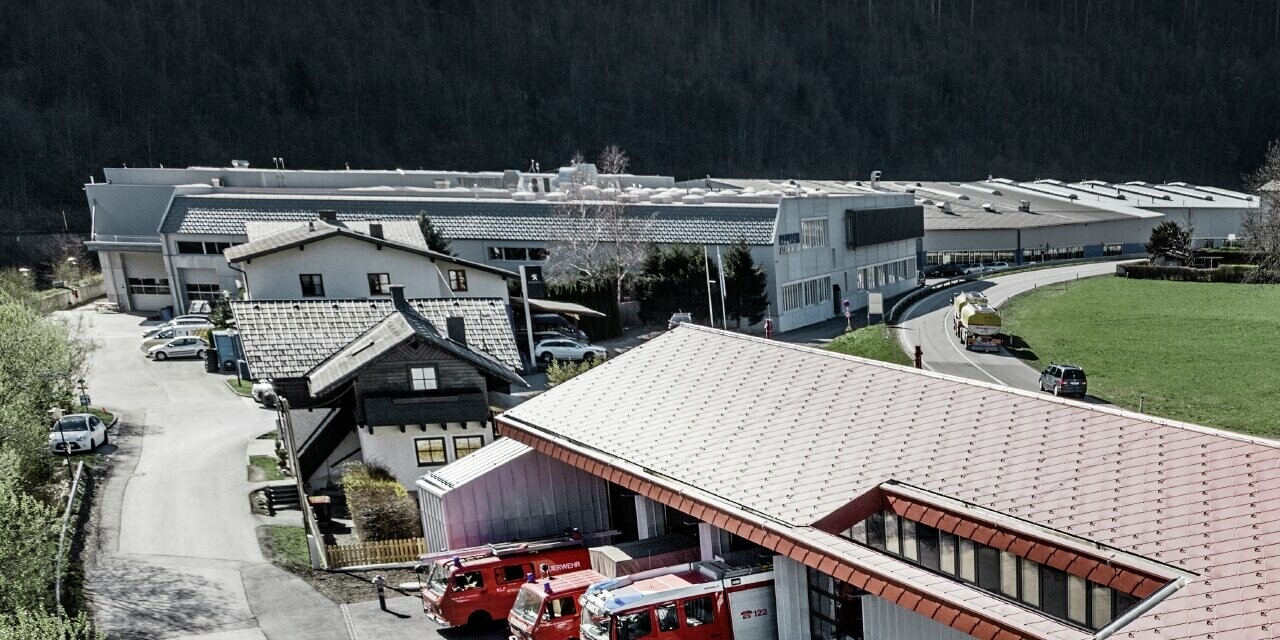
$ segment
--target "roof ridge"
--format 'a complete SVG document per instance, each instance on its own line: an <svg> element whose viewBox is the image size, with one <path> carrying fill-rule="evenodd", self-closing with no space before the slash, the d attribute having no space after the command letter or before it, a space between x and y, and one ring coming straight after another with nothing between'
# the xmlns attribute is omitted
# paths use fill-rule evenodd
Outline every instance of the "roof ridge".
<svg viewBox="0 0 1280 640"><path fill-rule="evenodd" d="M701 331L793 350L812 353L836 359L847 360L879 367L963 384L1050 402L1054 402L1099 413L1110 414L1156 425L1169 427L1251 443L1280 450L1280 440L1272 439L1135 412L1112 405L1102 406L1064 398L1044 396L1027 390L970 379L934 371L879 361L800 344L779 341L690 323L678 325L675 330L687 329Z"/></svg>

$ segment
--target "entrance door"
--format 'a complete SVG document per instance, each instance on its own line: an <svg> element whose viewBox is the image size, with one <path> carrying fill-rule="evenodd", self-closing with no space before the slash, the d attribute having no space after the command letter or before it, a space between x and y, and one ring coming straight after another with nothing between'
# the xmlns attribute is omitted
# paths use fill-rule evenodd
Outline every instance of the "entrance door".
<svg viewBox="0 0 1280 640"><path fill-rule="evenodd" d="M608 486L608 495L611 524L612 528L622 532L611 542L614 544L638 540L638 531L634 493L620 486L610 482Z"/></svg>
<svg viewBox="0 0 1280 640"><path fill-rule="evenodd" d="M840 285L836 284L832 284L833 292L832 298L833 306L833 314L836 316L840 316L843 312L842 306L841 289Z"/></svg>

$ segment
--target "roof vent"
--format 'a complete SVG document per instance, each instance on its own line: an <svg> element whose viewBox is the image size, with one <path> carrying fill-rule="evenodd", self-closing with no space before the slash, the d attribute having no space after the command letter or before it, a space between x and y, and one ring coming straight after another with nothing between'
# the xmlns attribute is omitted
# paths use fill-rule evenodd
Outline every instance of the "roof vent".
<svg viewBox="0 0 1280 640"><path fill-rule="evenodd" d="M448 179L434 179L434 187L438 189L445 189L449 188L450 184Z"/></svg>
<svg viewBox="0 0 1280 640"><path fill-rule="evenodd" d="M243 160L231 159L231 166L234 168L249 168L250 164L248 160Z"/></svg>
<svg viewBox="0 0 1280 640"><path fill-rule="evenodd" d="M1025 212L1030 213L1031 211L1030 202L1027 200L1019 200L1019 204L1018 209L1021 212Z"/></svg>
<svg viewBox="0 0 1280 640"><path fill-rule="evenodd" d="M989 203L983 203L982 206L983 210L989 212L995 212L995 208L993 204Z"/></svg>
<svg viewBox="0 0 1280 640"><path fill-rule="evenodd" d="M318 219L325 222L337 222L336 214L336 210L318 210Z"/></svg>
<svg viewBox="0 0 1280 640"><path fill-rule="evenodd" d="M379 221L369 222L369 233L370 237L378 239L384 239L383 224Z"/></svg>

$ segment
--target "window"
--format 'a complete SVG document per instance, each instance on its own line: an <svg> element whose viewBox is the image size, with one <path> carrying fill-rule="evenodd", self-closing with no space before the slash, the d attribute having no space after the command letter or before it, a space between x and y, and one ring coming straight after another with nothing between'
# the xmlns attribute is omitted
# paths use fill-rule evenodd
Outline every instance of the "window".
<svg viewBox="0 0 1280 640"><path fill-rule="evenodd" d="M1104 627L1112 621L1112 589L1094 583L1090 583L1091 610L1090 615L1090 627L1097 629Z"/></svg>
<svg viewBox="0 0 1280 640"><path fill-rule="evenodd" d="M227 249L236 245L228 242L218 242L180 241L176 243L178 253L183 254L200 255L204 254L211 255L220 255Z"/></svg>
<svg viewBox="0 0 1280 640"><path fill-rule="evenodd" d="M203 254L204 250L203 243L199 242L192 242L180 241L176 243L177 245L177 250L179 254Z"/></svg>
<svg viewBox="0 0 1280 640"><path fill-rule="evenodd" d="M439 465L447 463L447 457L444 438L438 437L433 438L419 438L415 439L415 443L418 466L424 466Z"/></svg>
<svg viewBox="0 0 1280 640"><path fill-rule="evenodd" d="M882 513L877 513L866 519L866 528L867 544L872 547L883 550L886 548L885 537L884 519Z"/></svg>
<svg viewBox="0 0 1280 640"><path fill-rule="evenodd" d="M222 293L220 285L216 284L186 283L185 290L189 300L199 300L212 301L220 299Z"/></svg>
<svg viewBox="0 0 1280 640"><path fill-rule="evenodd" d="M902 541L902 555L909 560L918 561L918 551L916 539L916 524L913 520L902 519L900 522Z"/></svg>
<svg viewBox="0 0 1280 640"><path fill-rule="evenodd" d="M816 306L830 301L832 292L830 276L824 276L782 286L781 304L783 312L787 312L802 308Z"/></svg>
<svg viewBox="0 0 1280 640"><path fill-rule="evenodd" d="M826 218L801 220L801 243L803 248L818 248L828 246L828 221Z"/></svg>
<svg viewBox="0 0 1280 640"><path fill-rule="evenodd" d="M985 545L977 544L977 583L980 588L992 592L999 592L1000 584L1000 565L999 552L994 548Z"/></svg>
<svg viewBox="0 0 1280 640"><path fill-rule="evenodd" d="M652 622L648 610L639 612L617 616L618 629L617 640L634 640L649 636L652 632Z"/></svg>
<svg viewBox="0 0 1280 640"><path fill-rule="evenodd" d="M1021 574L1021 584L1022 588L1021 599L1023 602L1034 607L1040 607L1039 587L1040 583L1039 574L1040 565L1036 562L1025 558L1020 558Z"/></svg>
<svg viewBox="0 0 1280 640"><path fill-rule="evenodd" d="M1011 598L1018 598L1018 577L1017 556L1005 551L1001 551L999 556L1000 560L1000 593Z"/></svg>
<svg viewBox="0 0 1280 640"><path fill-rule="evenodd" d="M547 605L546 614L548 618L555 619L570 616L575 616L577 612L575 602L572 597L565 597L550 600Z"/></svg>
<svg viewBox="0 0 1280 640"><path fill-rule="evenodd" d="M510 261L524 261L528 259L526 248L506 247L502 249L503 253L503 260Z"/></svg>
<svg viewBox="0 0 1280 640"><path fill-rule="evenodd" d="M222 254L222 252L231 247L232 243L222 242L204 242L204 253L214 255Z"/></svg>
<svg viewBox="0 0 1280 640"><path fill-rule="evenodd" d="M972 540L961 538L959 541L959 559L958 574L961 579L968 582L976 582L977 571L976 556L976 545Z"/></svg>
<svg viewBox="0 0 1280 640"><path fill-rule="evenodd" d="M319 274L300 274L300 279L302 297L325 297L322 275Z"/></svg>
<svg viewBox="0 0 1280 640"><path fill-rule="evenodd" d="M437 371L435 367L411 367L410 372L411 388L416 391L433 390L438 389Z"/></svg>
<svg viewBox="0 0 1280 640"><path fill-rule="evenodd" d="M919 548L917 561L923 566L935 570L942 569L939 545L939 531L935 528L918 523L915 527L915 533ZM946 573L954 573L953 565Z"/></svg>
<svg viewBox="0 0 1280 640"><path fill-rule="evenodd" d="M542 248L529 248L527 252L528 254L528 259L532 261L544 261L547 259L548 253L546 249Z"/></svg>
<svg viewBox="0 0 1280 640"><path fill-rule="evenodd" d="M1040 587L1041 609L1050 615L1065 620L1067 611L1067 574L1059 570L1048 567L1040 566Z"/></svg>
<svg viewBox="0 0 1280 640"><path fill-rule="evenodd" d="M489 260L503 260L503 251L501 247L489 247L488 250Z"/></svg>
<svg viewBox="0 0 1280 640"><path fill-rule="evenodd" d="M454 438L455 460L460 459L478 450L484 446L483 436L458 436Z"/></svg>
<svg viewBox="0 0 1280 640"><path fill-rule="evenodd" d="M127 283L128 294L155 295L170 295L169 282L167 278L128 278Z"/></svg>
<svg viewBox="0 0 1280 640"><path fill-rule="evenodd" d="M957 538L954 534L943 532L939 532L939 545L940 569L945 573L953 576L957 575Z"/></svg>
<svg viewBox="0 0 1280 640"><path fill-rule="evenodd" d="M656 608L655 612L659 631L669 631L676 630L679 626L677 615L676 604L668 604Z"/></svg>
<svg viewBox="0 0 1280 640"><path fill-rule="evenodd" d="M451 291L460 292L464 292L468 290L467 275L465 270L448 270L448 277L449 287Z"/></svg>
<svg viewBox="0 0 1280 640"><path fill-rule="evenodd" d="M899 534L899 519L895 514L889 513L884 514L886 550L896 555L900 555L901 549Z"/></svg>
<svg viewBox="0 0 1280 640"><path fill-rule="evenodd" d="M369 291L370 295L390 295L390 279L388 273L370 273L366 276L368 277Z"/></svg>
<svg viewBox="0 0 1280 640"><path fill-rule="evenodd" d="M483 588L483 579L480 571L470 571L472 572L459 573L454 576L454 591L463 591L481 589Z"/></svg>
<svg viewBox="0 0 1280 640"><path fill-rule="evenodd" d="M498 576L499 581L508 583L513 582L522 581L526 579L527 574L532 572L532 564L516 564L501 567L495 571Z"/></svg>
<svg viewBox="0 0 1280 640"><path fill-rule="evenodd" d="M1073 575L1068 575L1067 588L1067 617L1076 623L1084 624L1088 622L1087 613L1087 580Z"/></svg>
<svg viewBox="0 0 1280 640"><path fill-rule="evenodd" d="M693 627L713 622L714 618L713 610L712 597L708 596L689 600L684 602L685 617L687 626Z"/></svg>

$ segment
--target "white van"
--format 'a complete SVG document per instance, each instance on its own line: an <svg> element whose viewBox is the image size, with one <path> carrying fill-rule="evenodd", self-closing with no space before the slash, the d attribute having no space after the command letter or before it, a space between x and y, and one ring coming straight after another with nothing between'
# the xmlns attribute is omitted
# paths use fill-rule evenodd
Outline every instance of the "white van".
<svg viewBox="0 0 1280 640"><path fill-rule="evenodd" d="M159 344L163 344L175 338L181 337L198 336L201 331L214 329L213 324L182 324L170 327L161 327L160 330L150 335L144 336L141 345L141 352L146 353L150 347Z"/></svg>
<svg viewBox="0 0 1280 640"><path fill-rule="evenodd" d="M143 332L143 337L148 338L153 337L160 332L175 327L200 326L211 325L210 319L206 317L196 316L181 316L163 324L149 328Z"/></svg>

